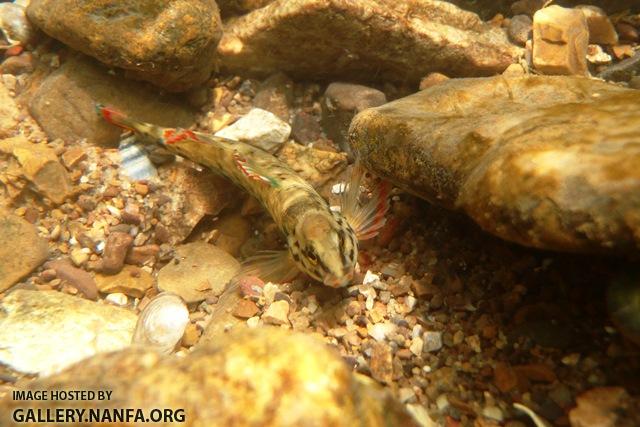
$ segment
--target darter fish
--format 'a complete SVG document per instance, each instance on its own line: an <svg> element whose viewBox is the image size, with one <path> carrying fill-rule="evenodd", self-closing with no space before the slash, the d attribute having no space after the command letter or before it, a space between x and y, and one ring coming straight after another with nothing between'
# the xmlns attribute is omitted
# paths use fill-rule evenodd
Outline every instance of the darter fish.
<svg viewBox="0 0 640 427"><path fill-rule="evenodd" d="M385 214L389 206L388 195L390 186L385 181L374 191L373 197L363 204L359 204L360 186L362 171L357 167L346 190L342 194L341 212L334 211L315 189L288 166L268 152L248 144L185 129L165 128L134 120L111 108L98 105L96 110L108 122L134 133L139 143L159 146L174 154L179 155L225 176L252 195L264 206L286 238L288 250L263 252L247 260L242 274L259 276L263 280L282 282L293 278L301 271L330 287L341 287L350 283L353 278L358 256L358 241L374 237L385 223Z"/></svg>

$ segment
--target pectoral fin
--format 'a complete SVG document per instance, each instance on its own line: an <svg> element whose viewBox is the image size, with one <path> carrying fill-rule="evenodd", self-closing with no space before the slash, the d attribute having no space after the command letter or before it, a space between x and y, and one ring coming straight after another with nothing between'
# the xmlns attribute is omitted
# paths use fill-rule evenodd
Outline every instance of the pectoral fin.
<svg viewBox="0 0 640 427"><path fill-rule="evenodd" d="M237 276L256 276L266 282L282 283L290 281L296 277L300 271L287 250L280 251L262 251L244 261L240 272Z"/></svg>
<svg viewBox="0 0 640 427"><path fill-rule="evenodd" d="M352 171L350 181L346 190L342 194L341 207L341 211L355 232L358 239L362 241L375 237L384 225L386 221L385 215L389 208L389 195L391 188L390 182L384 181L380 181L369 200L363 204L359 203L360 191L360 185L364 171L357 162Z"/></svg>

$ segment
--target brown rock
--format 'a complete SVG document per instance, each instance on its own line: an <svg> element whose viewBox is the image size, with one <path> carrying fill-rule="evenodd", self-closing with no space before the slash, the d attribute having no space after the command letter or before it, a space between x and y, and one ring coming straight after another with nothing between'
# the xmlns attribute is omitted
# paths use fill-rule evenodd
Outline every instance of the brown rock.
<svg viewBox="0 0 640 427"><path fill-rule="evenodd" d="M102 259L100 270L106 274L117 274L123 267L125 258L129 249L133 243L133 237L127 233L119 232L112 232L107 238Z"/></svg>
<svg viewBox="0 0 640 427"><path fill-rule="evenodd" d="M489 75L501 72L519 55L520 49L510 44L503 29L493 27L482 22L476 14L464 11L449 3L440 1L400 2L389 0L277 0L262 8L229 22L218 47L221 66L228 71L266 75L276 71L283 71L292 77L304 79L347 79L353 81L387 81L417 85L421 77L432 71L440 71L452 76ZM411 52L411 55L401 55L397 52Z"/></svg>
<svg viewBox="0 0 640 427"><path fill-rule="evenodd" d="M20 111L5 85L0 80L0 138L5 138L14 134L19 122Z"/></svg>
<svg viewBox="0 0 640 427"><path fill-rule="evenodd" d="M98 290L103 293L121 293L136 298L142 298L147 290L153 286L154 281L152 276L148 273L135 266L125 265L120 272L114 275L109 275L97 274L95 280Z"/></svg>
<svg viewBox="0 0 640 427"><path fill-rule="evenodd" d="M285 162L301 176L316 188L320 187L337 176L341 172L346 168L347 162L347 157L345 153L337 153L316 149L311 147L289 142L284 144L282 149L279 154L279 158Z"/></svg>
<svg viewBox="0 0 640 427"><path fill-rule="evenodd" d="M199 302L211 296L218 296L223 292L226 284L236 275L240 265L234 258L224 251L212 245L202 242L194 242L176 247L176 254L175 261L162 268L158 275L158 290L172 292L180 296L188 303Z"/></svg>
<svg viewBox="0 0 640 427"><path fill-rule="evenodd" d="M36 229L34 226L18 216L13 215L0 209L0 292L4 291L26 276L37 267L42 264L47 257L48 253L48 246L46 240L38 236Z"/></svg>
<svg viewBox="0 0 640 427"><path fill-rule="evenodd" d="M220 12L223 18L225 18L231 15L239 15L263 7L268 4L274 0L217 0L216 2L220 8Z"/></svg>
<svg viewBox="0 0 640 427"><path fill-rule="evenodd" d="M241 246L249 239L251 232L251 223L239 214L231 214L223 217L213 225L219 231L219 235L215 241L215 245L233 256L239 256Z"/></svg>
<svg viewBox="0 0 640 427"><path fill-rule="evenodd" d="M57 277L65 281L84 294L86 298L93 300L97 300L98 292L97 286L92 275L85 271L73 266L68 260L56 260L45 263L45 268L55 270Z"/></svg>
<svg viewBox="0 0 640 427"><path fill-rule="evenodd" d="M69 148L64 152L62 156L62 160L64 164L68 169L72 168L87 157L85 150L81 147L77 146L74 146Z"/></svg>
<svg viewBox="0 0 640 427"><path fill-rule="evenodd" d="M229 184L227 180L207 169L199 171L185 164L174 163L163 169L167 175L165 179L171 192L164 196L172 202L166 205L165 212L162 218L162 225L158 224L155 228L157 243L163 243L167 242L175 245L181 242L189 236L194 228L205 215L215 216L219 214L237 194L241 190Z"/></svg>
<svg viewBox="0 0 640 427"><path fill-rule="evenodd" d="M288 123L290 118L290 109L293 102L293 81L283 73L277 73L266 79L259 87L253 100L254 107L262 109L271 112L282 120Z"/></svg>
<svg viewBox="0 0 640 427"><path fill-rule="evenodd" d="M397 101L360 113L352 123L350 139L365 166L399 186L436 204L465 212L486 230L501 237L524 245L555 250L591 252L632 252L640 250L640 219L637 208L640 204L640 151L632 142L640 130L636 109L640 96L638 91L584 78L537 76L510 78L500 76L493 78L452 80Z"/></svg>
<svg viewBox="0 0 640 427"><path fill-rule="evenodd" d="M620 39L626 41L635 42L640 39L640 34L637 28L629 23L623 22L618 22L616 25L616 29Z"/></svg>
<svg viewBox="0 0 640 427"><path fill-rule="evenodd" d="M588 75L586 57L589 39L589 33L585 16L580 10L564 8L553 4L536 12L533 18L533 46L532 59L535 68L542 73L547 74L578 75Z"/></svg>
<svg viewBox="0 0 640 427"><path fill-rule="evenodd" d="M552 383L557 381L557 377L553 369L546 365L542 364L529 364L516 366L514 368L517 373L525 376L529 381Z"/></svg>
<svg viewBox="0 0 640 427"><path fill-rule="evenodd" d="M393 357L390 346L383 342L377 342L373 344L370 363L371 375L376 380L386 384L391 384L393 377Z"/></svg>
<svg viewBox="0 0 640 427"><path fill-rule="evenodd" d="M502 362L498 362L494 369L494 383L499 390L504 393L508 392L513 389L518 385L518 379L517 374L513 368L507 364Z"/></svg>
<svg viewBox="0 0 640 427"><path fill-rule="evenodd" d="M576 398L577 407L573 409L569 412L569 418L572 427L602 427L627 426L637 425L636 423L640 421L640 416L636 410L634 410L630 397L624 389L620 387L598 387L585 392Z"/></svg>
<svg viewBox="0 0 640 427"><path fill-rule="evenodd" d="M23 74L32 72L34 68L34 64L33 55L29 52L24 52L21 54L16 56L12 56L5 59L0 65L0 74L9 74L17 76Z"/></svg>
<svg viewBox="0 0 640 427"><path fill-rule="evenodd" d="M323 100L321 104L322 110L322 116L321 123L328 137L332 139L344 152L351 153L348 143L348 129L352 119L358 113L368 108L379 106L387 102L385 94L379 90L360 85L345 83L331 83L326 89Z"/></svg>
<svg viewBox="0 0 640 427"><path fill-rule="evenodd" d="M262 316L262 320L266 323L274 325L282 325L289 324L288 316L290 307L288 302L284 300L275 301L269 305Z"/></svg>
<svg viewBox="0 0 640 427"><path fill-rule="evenodd" d="M599 7L591 5L580 5L575 8L581 11L586 17L589 33L589 43L597 44L614 45L618 43L618 35L612 23L604 10Z"/></svg>
<svg viewBox="0 0 640 427"><path fill-rule="evenodd" d="M174 414L185 417L184 426L205 426L258 425L268 427L313 425L343 427L363 424L378 426L400 426L414 427L418 425L399 402L373 381L353 373L340 356L320 341L301 334L291 334L276 328L261 328L257 330L226 334L210 345L199 345L184 357L164 356L153 350L134 348L98 355L57 374L29 382L24 390L108 390L118 397L108 401L77 401L76 408L174 408ZM3 399L0 403L0 425L12 425L11 415L17 408L39 410L69 407L69 402L60 400L34 401L18 401ZM134 426L132 419L121 426Z"/></svg>
<svg viewBox="0 0 640 427"><path fill-rule="evenodd" d="M27 11L30 20L51 36L80 51L97 59L106 64L128 70L131 77L148 81L172 91L184 91L205 82L213 71L215 50L222 33L220 18L215 2L203 0L179 0L168 3L158 0L149 0L142 3L119 0L110 2L107 8L102 1L85 1L79 4L71 0L35 0L30 2Z"/></svg>
<svg viewBox="0 0 640 427"><path fill-rule="evenodd" d="M419 86L419 90L423 90L441 83L448 80L449 77L441 73L433 72L424 77L420 82Z"/></svg>
<svg viewBox="0 0 640 427"><path fill-rule="evenodd" d="M23 177L32 183L38 193L47 198L56 204L60 204L68 197L72 194L73 190L71 181L66 170L58 160L54 150L45 144L35 144L28 141L24 136L22 135L0 141L0 153L11 154L16 159L20 166Z"/></svg>
<svg viewBox="0 0 640 427"><path fill-rule="evenodd" d="M148 261L157 257L160 250L160 246L153 244L135 247L131 247L128 252L125 261L128 264L139 265L143 265Z"/></svg>
<svg viewBox="0 0 640 427"><path fill-rule="evenodd" d="M508 33L510 40L519 45L524 46L529 39L531 35L532 27L532 21L530 17L526 15L516 15L510 19L508 29Z"/></svg>
<svg viewBox="0 0 640 427"><path fill-rule="evenodd" d="M292 120L291 129L291 135L295 141L305 145L308 143L318 140L321 136L322 130L318 121L313 115L303 112L297 112Z"/></svg>
<svg viewBox="0 0 640 427"><path fill-rule="evenodd" d="M71 143L84 138L92 144L114 145L119 139L122 130L107 123L95 113L95 103L111 106L137 119L160 125L174 127L189 127L194 121L194 112L176 99L161 94L150 85L126 80L119 73L110 73L108 69L89 58L82 56L78 56L66 61L57 71L47 77L43 83L33 94L29 102L29 110L51 140L59 138Z"/></svg>
<svg viewBox="0 0 640 427"><path fill-rule="evenodd" d="M195 345L198 341L200 337L200 332L196 325L192 323L189 323L186 328L181 343L185 347L191 347Z"/></svg>
<svg viewBox="0 0 640 427"><path fill-rule="evenodd" d="M235 316L243 319L247 319L252 317L256 315L260 310L254 302L246 299L243 299L239 301L234 309L233 314Z"/></svg>

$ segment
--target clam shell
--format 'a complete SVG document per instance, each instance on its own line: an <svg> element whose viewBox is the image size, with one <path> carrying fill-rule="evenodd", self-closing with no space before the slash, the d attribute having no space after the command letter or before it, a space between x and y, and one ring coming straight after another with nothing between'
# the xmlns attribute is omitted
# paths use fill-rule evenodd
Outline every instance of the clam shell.
<svg viewBox="0 0 640 427"><path fill-rule="evenodd" d="M184 334L185 329L189 321L189 313L185 303L180 297L172 293L166 292L159 294L153 298L141 312L138 319L132 341L133 345L153 348L163 353L171 353Z"/></svg>

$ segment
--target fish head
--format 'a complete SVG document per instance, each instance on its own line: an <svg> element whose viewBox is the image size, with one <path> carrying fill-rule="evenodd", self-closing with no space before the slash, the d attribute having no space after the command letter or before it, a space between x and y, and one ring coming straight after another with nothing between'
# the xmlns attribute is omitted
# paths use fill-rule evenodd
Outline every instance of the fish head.
<svg viewBox="0 0 640 427"><path fill-rule="evenodd" d="M299 222L294 233L289 239L289 248L293 259L303 271L312 277L328 286L336 288L345 286L351 282L353 278L357 261L357 240L354 232L347 222L339 213L318 211L312 211L305 214Z"/></svg>

